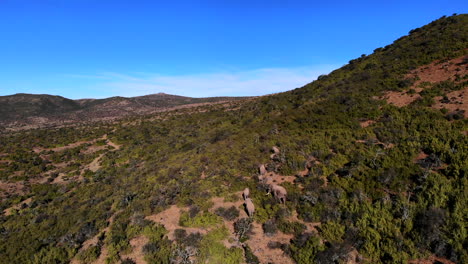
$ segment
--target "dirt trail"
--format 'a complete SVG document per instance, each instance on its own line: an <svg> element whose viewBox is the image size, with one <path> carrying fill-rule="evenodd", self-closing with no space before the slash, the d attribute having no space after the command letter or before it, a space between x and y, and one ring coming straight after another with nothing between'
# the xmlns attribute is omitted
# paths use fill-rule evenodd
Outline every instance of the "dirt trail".
<svg viewBox="0 0 468 264"><path fill-rule="evenodd" d="M85 166L85 170L86 168L93 172L95 172L99 169L101 168L100 161L101 159L104 155L105 154L101 154L93 160L89 165Z"/></svg>
<svg viewBox="0 0 468 264"><path fill-rule="evenodd" d="M374 120L368 120L360 122L360 124L361 128L365 128L377 122Z"/></svg>
<svg viewBox="0 0 468 264"><path fill-rule="evenodd" d="M59 152L64 151L64 150L73 148L89 143L89 144L93 144L96 140L91 140L89 141L80 141L72 143L69 144L64 146L52 148L33 147L33 149L32 149L35 153L39 153L43 151L48 151Z"/></svg>
<svg viewBox="0 0 468 264"><path fill-rule="evenodd" d="M132 252L128 254L124 255L121 256L121 259L125 259L127 258L131 259L137 264L145 264L147 263L144 259L143 247L149 242L148 238L144 236L138 236L130 240L130 244L132 247Z"/></svg>
<svg viewBox="0 0 468 264"><path fill-rule="evenodd" d="M89 247L97 245L99 241L99 237L100 237L104 234L105 236L110 229L110 228L117 214L121 212L122 211L118 211L115 213L108 219L108 223L107 227L102 230L97 234L93 237L85 241L79 251L83 251L89 248ZM93 262L93 264L106 264L106 260L108 253L107 247L103 244L101 248L101 253L96 261ZM80 262L75 256L71 261L70 263L73 264L80 264Z"/></svg>

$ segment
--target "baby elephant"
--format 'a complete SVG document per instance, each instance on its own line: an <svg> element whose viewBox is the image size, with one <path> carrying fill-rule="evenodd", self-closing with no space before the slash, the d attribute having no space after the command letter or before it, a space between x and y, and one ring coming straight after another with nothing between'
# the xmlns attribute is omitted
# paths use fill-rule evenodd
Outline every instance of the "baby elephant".
<svg viewBox="0 0 468 264"><path fill-rule="evenodd" d="M253 217L254 211L255 211L255 207L251 199L250 198L246 198L244 203L247 213L249 217Z"/></svg>
<svg viewBox="0 0 468 264"><path fill-rule="evenodd" d="M249 199L250 191L248 187L246 188L245 188L242 195L243 195L243 199L246 200L248 197Z"/></svg>
<svg viewBox="0 0 468 264"><path fill-rule="evenodd" d="M274 196L277 201L284 204L286 201L287 192L285 188L279 185L273 184L270 187L270 192L273 193Z"/></svg>

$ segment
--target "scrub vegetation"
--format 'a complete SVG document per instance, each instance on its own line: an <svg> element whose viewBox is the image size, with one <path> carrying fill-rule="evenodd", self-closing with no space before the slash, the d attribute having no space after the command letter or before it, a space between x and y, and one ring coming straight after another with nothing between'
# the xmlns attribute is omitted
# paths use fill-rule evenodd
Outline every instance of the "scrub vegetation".
<svg viewBox="0 0 468 264"><path fill-rule="evenodd" d="M467 241L468 197L468 123L463 111L431 108L438 96L467 89L468 41L468 15L454 15L441 18L421 28L415 29L392 44L375 50L372 55L365 55L303 87L284 93L197 108L197 111L182 109L115 121L54 128L4 133L0 136L0 242L0 263L94 263L131 263L137 260L124 257L138 248L131 241L145 236L141 251L146 263L261 263L266 258L255 248L259 235L272 240L263 252L280 252L293 263L401 263L434 257L455 263L468 263ZM435 62L449 62L455 59L460 60L456 78L437 82L426 82L414 88L417 77L408 77L410 72ZM285 204L278 203L258 180L259 164L265 164L268 172L295 179L280 183L288 192ZM390 92L419 94L418 99L402 107L387 103L384 96ZM256 212L251 220L240 203L241 192L248 186ZM172 231L161 215L174 204L181 209ZM272 146L277 146L282 152L270 159ZM213 201L223 197L221 207Z"/></svg>

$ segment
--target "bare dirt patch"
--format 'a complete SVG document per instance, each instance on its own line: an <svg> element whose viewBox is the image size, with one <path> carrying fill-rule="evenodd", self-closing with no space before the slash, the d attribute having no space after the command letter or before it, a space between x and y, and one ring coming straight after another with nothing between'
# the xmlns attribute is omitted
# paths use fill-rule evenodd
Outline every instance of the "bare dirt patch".
<svg viewBox="0 0 468 264"><path fill-rule="evenodd" d="M101 154L93 160L89 165L85 166L85 169L89 169L90 171L95 172L99 169L101 168L100 162L101 158L105 155L103 154Z"/></svg>
<svg viewBox="0 0 468 264"><path fill-rule="evenodd" d="M217 210L216 209L221 207L228 208L233 206L240 210L240 214L236 219L230 220L223 219L224 224L228 229L230 234L228 238L223 241L225 246L228 248L235 247L239 247L241 246L235 234L234 227L234 222L240 218L248 217L243 205L244 202L241 198L234 202L228 202L222 197L213 197L211 200L214 205L209 211L213 213ZM236 192L235 195L237 197L242 197L242 192Z"/></svg>
<svg viewBox="0 0 468 264"><path fill-rule="evenodd" d="M278 231L276 234L270 237L264 234L261 224L254 222L252 225L252 234L250 235L250 239L245 242L251 248L253 253L258 257L261 263L282 263L286 264L294 262L279 248L272 249L268 247L268 242L278 242L282 243L289 242L293 236ZM231 235L224 241L224 245L228 248L233 247L239 247L241 246L236 237L234 231L234 223L237 219L249 217L243 208L243 200L241 199L234 202L227 202L221 197L215 197L211 199L215 205L209 210L214 212L218 207L229 207L234 206L241 210L239 217L231 221L229 221L224 219L224 224L229 230ZM275 175L276 179L278 183L284 182L287 179L296 178L293 176L283 176ZM236 197L242 197L242 192L235 193Z"/></svg>
<svg viewBox="0 0 468 264"><path fill-rule="evenodd" d="M436 102L432 107L435 109L441 109L445 108L446 109L450 112L460 111L464 111L464 118L468 117L468 87L465 87L464 89L448 93L447 96L448 100L444 100L443 97L439 96L434 98Z"/></svg>
<svg viewBox="0 0 468 264"><path fill-rule="evenodd" d="M14 194L23 195L27 192L27 189L22 181L16 182L8 182L0 181L0 198L3 198Z"/></svg>
<svg viewBox="0 0 468 264"><path fill-rule="evenodd" d="M266 174L267 177L271 177L273 183L277 184L281 184L286 182L293 183L296 178L296 176L284 176L279 174L273 173L275 172L270 172Z"/></svg>
<svg viewBox="0 0 468 264"><path fill-rule="evenodd" d="M280 263L285 264L294 263L283 251L282 249L276 248L273 249L268 247L268 243L273 242L278 242L283 243L287 241L289 242L294 236L289 234L284 234L278 231L274 236L270 237L264 234L262 227L260 224L254 222L252 225L252 234L250 235L250 239L245 242L251 248L253 253L258 257L260 263Z"/></svg>
<svg viewBox="0 0 468 264"><path fill-rule="evenodd" d="M428 157L429 155L422 151L421 150L413 161L415 163Z"/></svg>
<svg viewBox="0 0 468 264"><path fill-rule="evenodd" d="M455 264L455 263L449 260L443 258L437 257L433 255L426 259L410 260L409 263L412 264L434 264L438 263L447 264Z"/></svg>
<svg viewBox="0 0 468 264"><path fill-rule="evenodd" d="M443 81L450 80L455 81L457 75L462 77L468 73L468 64L463 64L464 60L468 59L468 56L464 56L446 61L436 61L432 63L418 68L412 71L404 77L409 78L414 78L418 79L413 84L412 88L415 88L419 86L419 84L426 82L435 83Z"/></svg>
<svg viewBox="0 0 468 264"><path fill-rule="evenodd" d="M47 151L60 152L69 149L74 148L80 146L84 144L90 144L94 143L95 140L90 140L92 141L80 141L69 144L64 146L53 148L49 148L33 147L33 149L32 149L35 153L39 153L43 151Z"/></svg>
<svg viewBox="0 0 468 264"><path fill-rule="evenodd" d="M119 145L113 142L109 139L108 140L108 136L109 135L105 134L102 139L105 139L106 140L106 144L109 146L113 147L115 150L119 150L121 146L122 145Z"/></svg>
<svg viewBox="0 0 468 264"><path fill-rule="evenodd" d="M361 128L365 128L375 123L377 121L371 120L367 120L365 121L361 121L360 124Z"/></svg>
<svg viewBox="0 0 468 264"><path fill-rule="evenodd" d="M85 154L91 154L101 150L104 150L108 148L107 145L98 146L92 145L94 146L91 146L87 148L86 149L81 151L80 153Z"/></svg>
<svg viewBox="0 0 468 264"><path fill-rule="evenodd" d="M173 205L165 210L155 215L148 216L145 218L154 222L162 224L168 232L168 237L170 240L174 240L174 233L176 229L185 229L188 234L200 232L198 233L205 234L209 231L203 228L182 227L179 225L179 221L182 209L176 206L177 205ZM188 210L188 207L183 209Z"/></svg>
<svg viewBox="0 0 468 264"><path fill-rule="evenodd" d="M390 104L394 105L398 107L402 107L410 104L418 99L422 98L418 93L412 94L410 94L406 91L401 92L399 91L389 91L380 99L384 99L386 100L388 104Z"/></svg>
<svg viewBox="0 0 468 264"><path fill-rule="evenodd" d="M293 236L279 232L273 236L269 237L264 234L261 224L257 223L252 223L252 233L249 240L245 242L251 248L253 252L259 259L261 263L266 263L271 262L288 264L293 262L280 248L272 249L268 247L268 243L272 241L283 243L290 240ZM181 210L185 210L174 205L169 208L155 215L147 216L146 219L162 224L169 231L168 238L172 240L174 239L174 231L180 228L184 229L189 233L199 232L202 234L206 234L210 229L180 227L178 224L181 212ZM241 243L238 241L234 232L234 222L238 219L248 217L243 207L243 200L241 199L234 201L225 201L223 197L214 197L210 200L215 204L208 210L213 213L217 208L222 207L227 208L233 206L241 210L239 217L231 221L223 219L223 223L228 229L230 233L229 237L222 242L227 248L236 247L241 247ZM234 194L239 197L242 197L242 192L238 192ZM309 223L308 228L312 228L313 223Z"/></svg>
<svg viewBox="0 0 468 264"><path fill-rule="evenodd" d="M462 82L457 77L462 77L468 74L468 64L463 64L467 57L466 55L458 58L446 61L437 61L414 70L405 76L405 78L412 79L417 79L407 91L388 91L382 97L378 97L378 99L383 99L387 101L387 103L392 104L398 107L402 107L410 104L421 97L420 93L423 89L420 85L424 83L437 83L445 81L452 81L456 83ZM460 100L466 102L464 95ZM409 92L413 89L414 93ZM448 106L447 109L452 106Z"/></svg>
<svg viewBox="0 0 468 264"><path fill-rule="evenodd" d="M380 141L375 138L372 139L368 140L357 140L355 141L356 143L367 144L377 145L384 148L385 149L390 149L396 146L392 143L384 143Z"/></svg>
<svg viewBox="0 0 468 264"><path fill-rule="evenodd" d="M88 243L86 245L86 240L82 248L83 250L89 248L89 246L93 245L97 245L98 241L98 239L101 235L103 232L106 236L117 214L121 212L122 211L118 211L111 216L108 221L108 226L105 228L98 234L94 237L90 239ZM95 264L107 264L106 259L108 255L108 250L104 243L101 248L101 253L99 257L94 263Z"/></svg>
<svg viewBox="0 0 468 264"><path fill-rule="evenodd" d="M64 178L67 176L63 173L59 173L59 175L55 178L54 179L52 182L52 183L57 184L65 184L70 180L72 180L68 178Z"/></svg>
<svg viewBox="0 0 468 264"><path fill-rule="evenodd" d="M21 208L24 204L27 205L28 205L32 202L32 198L29 198L11 207L6 209L3 211L6 216L11 215L13 212L13 210L17 210Z"/></svg>
<svg viewBox="0 0 468 264"><path fill-rule="evenodd" d="M132 251L130 254L122 255L121 258L123 259L127 258L131 259L137 264L146 264L146 262L144 259L143 246L146 245L149 241L148 237L142 236L138 236L130 240L130 244L132 247Z"/></svg>
<svg viewBox="0 0 468 264"><path fill-rule="evenodd" d="M108 226L102 230L92 238L89 239L85 241L82 245L79 251L83 251L89 248L89 247L97 245L99 242L99 238L104 235L109 231L110 227L114 220L117 214L121 212L122 211L118 211L111 216L108 221ZM101 249L101 253L96 261L93 262L93 264L106 264L106 259L108 255L108 251L105 245L102 245ZM80 260L79 262L78 259L74 258L71 260L71 264L80 264Z"/></svg>

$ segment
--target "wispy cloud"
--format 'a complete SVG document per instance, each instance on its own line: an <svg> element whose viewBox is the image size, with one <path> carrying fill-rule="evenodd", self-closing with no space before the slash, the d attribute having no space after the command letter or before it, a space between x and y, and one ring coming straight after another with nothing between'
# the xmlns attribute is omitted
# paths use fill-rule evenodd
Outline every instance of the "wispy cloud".
<svg viewBox="0 0 468 264"><path fill-rule="evenodd" d="M164 75L148 73L144 73L126 74L114 72L105 72L94 75L68 75L68 77L93 79L95 80L92 85L88 89L103 91L111 96L115 95L126 96L136 96L161 92L180 95L196 97L221 96L252 96L261 95L285 91L300 87L316 79L319 75L328 73L337 67L336 65L319 65L321 66L294 68L268 68L245 71L182 75Z"/></svg>

